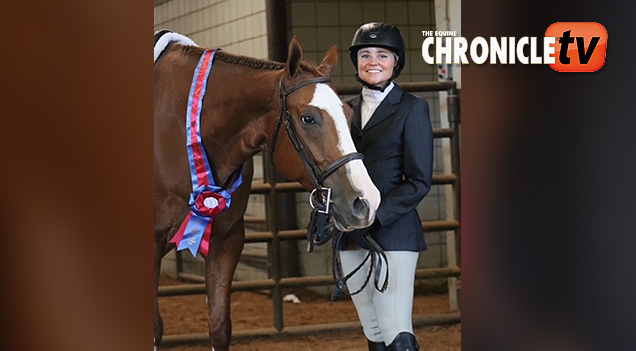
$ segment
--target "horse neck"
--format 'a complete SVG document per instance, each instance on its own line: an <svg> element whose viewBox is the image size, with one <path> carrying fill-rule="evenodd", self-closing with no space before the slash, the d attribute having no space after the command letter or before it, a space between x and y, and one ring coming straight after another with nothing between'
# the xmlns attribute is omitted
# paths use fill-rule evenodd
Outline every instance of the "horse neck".
<svg viewBox="0 0 636 351"><path fill-rule="evenodd" d="M214 171L215 183L227 186L230 176L244 163L251 157L265 148L269 136L280 108L278 83L283 72L274 70L260 70L220 61L215 62L209 79L204 108L207 113L202 118L202 139Z"/></svg>

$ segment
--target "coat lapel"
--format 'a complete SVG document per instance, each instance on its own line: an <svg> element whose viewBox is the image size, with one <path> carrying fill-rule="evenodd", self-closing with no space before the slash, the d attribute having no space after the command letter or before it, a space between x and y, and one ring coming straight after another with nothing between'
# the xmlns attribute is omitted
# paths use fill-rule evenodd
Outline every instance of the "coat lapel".
<svg viewBox="0 0 636 351"><path fill-rule="evenodd" d="M392 115L395 111L394 105L398 103L401 99L403 92L399 86L395 84L393 88L389 93L387 97L382 101L365 126L363 130L367 130L371 128ZM360 114L358 109L358 120L360 120Z"/></svg>
<svg viewBox="0 0 636 351"><path fill-rule="evenodd" d="M352 121L352 125L356 132L360 132L362 131L361 124L361 95L357 95L351 102L350 105L353 111Z"/></svg>

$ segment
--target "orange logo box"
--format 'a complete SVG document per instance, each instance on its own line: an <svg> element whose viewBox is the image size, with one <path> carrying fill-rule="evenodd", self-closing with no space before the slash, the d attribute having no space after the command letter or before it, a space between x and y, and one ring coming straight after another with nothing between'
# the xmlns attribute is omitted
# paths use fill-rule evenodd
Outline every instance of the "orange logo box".
<svg viewBox="0 0 636 351"><path fill-rule="evenodd" d="M597 23L591 22L558 22L551 25L547 30L545 36L548 37L556 37L555 44L551 45L555 47L555 63L549 65L555 70L561 72L593 72L599 70L604 64L606 55L607 41L607 32L603 26Z"/></svg>

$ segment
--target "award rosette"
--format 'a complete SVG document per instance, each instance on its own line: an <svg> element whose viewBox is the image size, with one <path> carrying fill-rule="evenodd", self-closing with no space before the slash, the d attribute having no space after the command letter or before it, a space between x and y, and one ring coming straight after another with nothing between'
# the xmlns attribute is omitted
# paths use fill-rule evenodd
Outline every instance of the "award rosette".
<svg viewBox="0 0 636 351"><path fill-rule="evenodd" d="M170 242L177 244L177 251L187 249L195 256L199 250L207 257L208 253L213 221L213 217L223 212L229 208L231 203L231 195L226 191L214 186L200 186L191 194L189 202L191 211L183 222L176 234Z"/></svg>
<svg viewBox="0 0 636 351"><path fill-rule="evenodd" d="M232 176L235 180L231 188L226 190L216 186L210 165L203 145L199 126L203 101L211 68L216 50L205 50L195 70L188 102L186 123L187 147L193 189L189 200L190 212L185 218L176 234L169 242L177 244L177 251L188 249L195 257L199 251L208 256L213 221L214 217L227 210L231 204L231 194L242 184L242 165Z"/></svg>

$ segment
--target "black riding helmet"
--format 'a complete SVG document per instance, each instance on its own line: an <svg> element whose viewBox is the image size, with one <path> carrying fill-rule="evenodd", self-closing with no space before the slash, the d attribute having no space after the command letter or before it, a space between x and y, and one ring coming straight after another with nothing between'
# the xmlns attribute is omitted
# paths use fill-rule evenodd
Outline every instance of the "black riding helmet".
<svg viewBox="0 0 636 351"><path fill-rule="evenodd" d="M393 73L392 79L396 79L400 75L405 63L405 46L403 37L399 29L394 25L386 23L371 22L361 26L354 35L350 48L350 56L356 70L357 77L357 53L359 49L366 47L383 47L396 53L398 57L396 66Z"/></svg>

